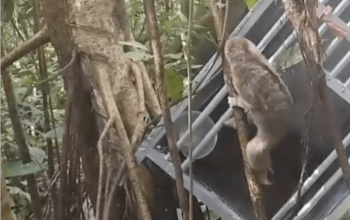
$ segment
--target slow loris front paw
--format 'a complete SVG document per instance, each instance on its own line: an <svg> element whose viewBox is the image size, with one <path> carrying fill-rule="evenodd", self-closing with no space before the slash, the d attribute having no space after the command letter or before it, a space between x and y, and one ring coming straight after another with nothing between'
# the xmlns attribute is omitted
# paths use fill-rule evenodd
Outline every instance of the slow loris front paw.
<svg viewBox="0 0 350 220"><path fill-rule="evenodd" d="M244 108L244 105L241 98L238 96L234 97L228 97L228 103L230 107L237 106Z"/></svg>
<svg viewBox="0 0 350 220"><path fill-rule="evenodd" d="M245 112L249 111L249 108L247 104L243 100L240 96L236 96L234 97L228 97L228 103L230 107L238 106L239 107L243 108ZM231 118L227 119L224 123L225 126L231 127L235 129L236 127L236 125L234 117L232 116ZM248 122L252 123L253 120L252 119L250 114L248 114Z"/></svg>
<svg viewBox="0 0 350 220"><path fill-rule="evenodd" d="M241 98L238 96L234 97L228 97L228 103L230 107L237 106L242 107L243 109ZM232 116L224 122L224 125L230 127L234 128L235 130L236 126L235 120L233 116Z"/></svg>
<svg viewBox="0 0 350 220"><path fill-rule="evenodd" d="M227 119L224 123L224 125L228 127L232 127L234 130L236 127L236 125L234 117L232 116L231 118Z"/></svg>

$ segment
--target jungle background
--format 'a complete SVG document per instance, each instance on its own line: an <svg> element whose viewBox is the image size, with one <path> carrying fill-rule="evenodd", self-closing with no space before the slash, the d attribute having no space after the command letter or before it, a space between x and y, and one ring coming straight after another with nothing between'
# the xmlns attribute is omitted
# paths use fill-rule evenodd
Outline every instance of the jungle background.
<svg viewBox="0 0 350 220"><path fill-rule="evenodd" d="M129 146L137 146L149 129L149 124L161 116L161 104L156 95L154 69L149 35L146 26L143 2L138 0L119 0L114 2L106 0L83 1L75 0L60 1L54 0L1 0L1 56L5 57L10 53L22 49L23 43L37 38L38 46L19 59L2 66L1 113L1 214L2 220L17 219L95 219L97 214L102 219L138 219L137 212L133 211L138 196L131 190L133 183L127 183L125 187L116 187L114 176L118 176L118 168L124 165L120 160L121 151L115 145L122 145L120 135L129 140ZM175 103L181 99L188 84L186 73L186 63L183 50L183 43L188 27L188 0L156 0L155 4L164 57L165 79L170 103ZM137 168L149 207L152 219L177 219L177 200L174 181L152 164ZM192 68L194 77L217 49L216 25L212 15L214 1L210 0L194 1L194 9L191 52L193 59ZM101 100L106 103L105 81L96 72L107 70L113 98L119 110L125 133L121 132L115 127L118 138L108 133L108 141L104 142L105 181L103 185L105 194L98 198L100 161L98 144L99 136L107 122L103 116L110 114L116 106L101 105ZM230 11L232 15L227 30L231 32L257 0L232 0ZM194 219L216 219L215 214L201 208L199 202L195 201ZM113 30L114 37L105 36L103 30ZM14 111L18 115L20 123L15 125L13 116ZM105 56L113 59L107 66L103 60ZM73 44L79 47L79 59L77 57ZM114 13L103 13L114 7ZM91 90L96 91L100 94L90 95Z"/></svg>

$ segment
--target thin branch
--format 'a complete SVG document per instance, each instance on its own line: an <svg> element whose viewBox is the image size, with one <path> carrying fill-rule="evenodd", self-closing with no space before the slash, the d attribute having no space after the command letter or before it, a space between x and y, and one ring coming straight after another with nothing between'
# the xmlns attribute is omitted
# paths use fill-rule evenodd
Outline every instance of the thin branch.
<svg viewBox="0 0 350 220"><path fill-rule="evenodd" d="M22 34L16 25L13 18L12 20L11 18L11 23L13 27L17 33L20 39L24 42L25 40L23 36L22 35ZM30 53L32 53L31 51Z"/></svg>
<svg viewBox="0 0 350 220"><path fill-rule="evenodd" d="M103 220L108 220L110 216L110 211L112 204L113 199L116 191L117 191L119 184L120 181L126 168L126 164L124 160L120 168L119 169L117 174L113 180L113 181L111 184L111 188L109 192L109 196L106 199L105 205L104 207Z"/></svg>
<svg viewBox="0 0 350 220"><path fill-rule="evenodd" d="M136 86L138 93L138 104L139 102L138 111L137 122L132 136L131 139L131 145L134 149L134 144L135 146L139 142L142 137L143 132L144 134L145 125L144 120L146 111L145 102L144 86L143 81L142 72L138 65L134 63L131 63L131 69L134 74L136 81Z"/></svg>
<svg viewBox="0 0 350 220"><path fill-rule="evenodd" d="M106 175L105 187L104 198L104 207L105 207L107 203L107 199L108 199L111 187L111 180L114 169L114 167L110 166L108 167L108 171ZM104 216L105 209L104 208L103 215Z"/></svg>
<svg viewBox="0 0 350 220"><path fill-rule="evenodd" d="M178 152L177 144L174 131L172 125L171 117L170 113L164 74L164 67L162 53L162 46L160 42L160 38L154 5L154 0L143 0L144 5L146 17L147 31L150 38L152 49L154 55L155 71L157 88L157 92L159 96L162 109L163 113L165 128L170 152L175 171L177 195L179 200L180 206L183 212L183 220L189 220L189 210L187 198L185 193L185 189L183 183L183 173L181 167L181 163L180 158Z"/></svg>
<svg viewBox="0 0 350 220"><path fill-rule="evenodd" d="M54 139L55 143L55 147L56 153L57 161L60 165L59 149L57 134L57 131L55 123L55 119L53 111L53 106L51 96L49 96L49 101L50 115L51 119L52 127L54 131L55 137Z"/></svg>
<svg viewBox="0 0 350 220"><path fill-rule="evenodd" d="M103 147L102 143L104 138L115 120L116 119L112 116L108 121L103 131L102 132L98 141L97 146L99 157L99 171L98 190L97 198L96 213L96 219L99 220L101 219L100 214L101 216L101 201L103 184L104 172L104 160Z"/></svg>
<svg viewBox="0 0 350 220"><path fill-rule="evenodd" d="M151 80L148 73L144 63L138 63L138 64L141 70L143 81L144 93L146 106L148 107L148 110L153 119L162 115L162 112L159 101L157 98L156 92L154 91Z"/></svg>
<svg viewBox="0 0 350 220"><path fill-rule="evenodd" d="M58 209L59 211L59 218L57 219L66 219L66 202L65 198L67 189L67 173L68 163L69 145L71 141L71 137L72 133L71 129L72 111L72 95L68 93L67 97L68 97L66 102L65 115L64 121L65 121L64 127L64 131L61 150L61 156L60 154L61 160L60 174L60 178L59 203Z"/></svg>
<svg viewBox="0 0 350 220"><path fill-rule="evenodd" d="M55 184L57 181L59 176L59 172L57 171L52 177L50 183L50 184L47 189L47 190L43 195L42 197L44 198L48 195L52 188Z"/></svg>
<svg viewBox="0 0 350 220"><path fill-rule="evenodd" d="M26 54L32 51L42 45L49 42L50 41L49 32L47 26L43 26L45 27L42 29L31 38L7 54L6 56L2 57L1 62L1 69L4 69L11 65L12 63L16 61L22 57Z"/></svg>
<svg viewBox="0 0 350 220"><path fill-rule="evenodd" d="M192 30L193 10L193 0L189 0L189 9L188 22L187 39L187 43L186 41L187 46L183 46L186 50L184 54L186 55L187 65L187 77L189 82L188 89L188 124L189 134L190 140L188 148L190 165L189 166L189 176L190 180L189 197L188 196L189 202L189 211L188 215L189 215L188 219L193 220L193 173L192 152L193 141L192 122L192 79L191 74L192 76L192 71L191 67L192 63L190 50L191 46L191 34Z"/></svg>

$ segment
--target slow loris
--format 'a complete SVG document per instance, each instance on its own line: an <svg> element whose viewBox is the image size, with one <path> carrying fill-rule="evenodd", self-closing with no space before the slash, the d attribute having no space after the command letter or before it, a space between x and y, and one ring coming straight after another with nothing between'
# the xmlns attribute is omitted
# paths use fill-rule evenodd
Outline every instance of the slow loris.
<svg viewBox="0 0 350 220"><path fill-rule="evenodd" d="M255 172L260 183L267 185L271 184L267 175L269 171L272 171L271 166L270 152L288 133L292 129L293 121L292 111L294 103L291 94L279 75L268 62L268 61L255 46L252 42L245 38L240 37L236 37L227 40L225 47L225 56L229 66L232 82L238 94L238 97L229 97L229 104L232 106L238 105L246 110L250 110L250 115L254 123L258 129L257 134L252 140L248 142L246 149L248 161L251 167Z"/></svg>

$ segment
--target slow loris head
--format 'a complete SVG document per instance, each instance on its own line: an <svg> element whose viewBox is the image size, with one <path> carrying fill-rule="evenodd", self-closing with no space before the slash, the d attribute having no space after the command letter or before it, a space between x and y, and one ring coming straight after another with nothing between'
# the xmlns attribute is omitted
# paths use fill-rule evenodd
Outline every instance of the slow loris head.
<svg viewBox="0 0 350 220"><path fill-rule="evenodd" d="M245 38L241 37L235 37L227 40L225 44L225 57L232 62L230 62L231 65L237 63L238 64L241 62L246 62L247 60L256 59L265 64L269 66L268 62L266 59L256 47L252 42Z"/></svg>

